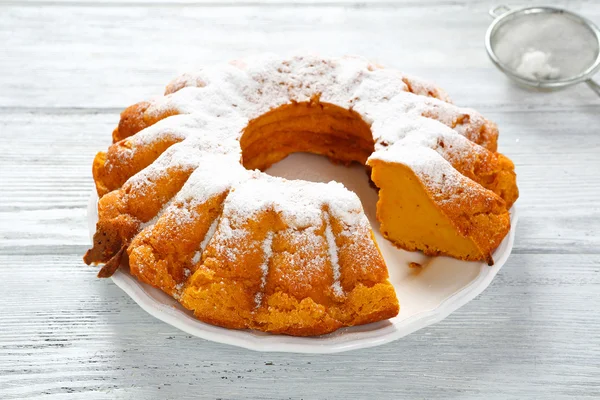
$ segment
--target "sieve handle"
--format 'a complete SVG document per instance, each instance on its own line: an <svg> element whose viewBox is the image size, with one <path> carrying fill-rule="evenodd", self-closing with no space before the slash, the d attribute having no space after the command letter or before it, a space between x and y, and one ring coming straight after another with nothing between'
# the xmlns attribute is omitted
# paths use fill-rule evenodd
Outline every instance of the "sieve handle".
<svg viewBox="0 0 600 400"><path fill-rule="evenodd" d="M599 96L600 96L600 84L599 84L595 81L591 79L590 79L586 81L586 82L591 89Z"/></svg>
<svg viewBox="0 0 600 400"><path fill-rule="evenodd" d="M497 5L489 10L489 14L493 19L497 18L506 13L510 11L509 7L505 5Z"/></svg>

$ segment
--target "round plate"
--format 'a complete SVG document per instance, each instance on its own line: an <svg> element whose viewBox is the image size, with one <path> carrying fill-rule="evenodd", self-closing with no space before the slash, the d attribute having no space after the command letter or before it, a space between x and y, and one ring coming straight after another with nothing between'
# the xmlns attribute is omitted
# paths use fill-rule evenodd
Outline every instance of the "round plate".
<svg viewBox="0 0 600 400"><path fill-rule="evenodd" d="M369 184L368 178L363 167L358 165L346 167L330 163L326 158L309 154L293 154L267 170L270 175L315 181L335 180L342 183L360 197L389 270L390 280L394 286L400 303L400 314L394 318L366 325L340 329L333 333L317 337L296 337L270 334L248 330L233 330L206 324L194 318L191 312L185 309L175 300L161 291L139 281L127 272L119 270L112 277L113 281L146 311L155 317L189 334L205 339L258 351L269 351L311 353L334 353L384 344L400 338L443 319L481 293L491 282L509 256L512 249L517 219L515 208L511 209L511 230L493 255L495 263L492 267L482 262L467 262L445 257L428 257L416 252L408 252L395 248L379 234L376 212L377 193ZM94 192L90 199L88 210L88 220L90 235L94 234L97 217L97 197ZM422 268L409 268L411 262L419 263Z"/></svg>

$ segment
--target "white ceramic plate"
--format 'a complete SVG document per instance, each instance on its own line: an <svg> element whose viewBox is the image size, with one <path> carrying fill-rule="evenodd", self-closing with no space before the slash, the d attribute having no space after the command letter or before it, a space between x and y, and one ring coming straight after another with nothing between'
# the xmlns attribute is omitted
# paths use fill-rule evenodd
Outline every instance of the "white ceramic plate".
<svg viewBox="0 0 600 400"><path fill-rule="evenodd" d="M412 253L397 249L381 237L375 216L377 193L369 184L363 167L357 165L348 168L330 163L326 158L308 154L293 154L269 169L268 174L289 178L317 181L337 180L359 195L366 213L374 229L375 235L389 270L390 279L394 286L401 306L399 315L389 320L356 327L344 328L330 334L318 337L296 337L268 334L256 331L226 329L204 323L196 319L173 299L159 290L140 282L125 271L117 271L112 277L113 281L146 311L157 318L192 335L205 339L259 351L269 351L311 353L334 353L384 344L400 338L443 319L481 293L490 283L508 258L512 248L517 220L517 216L514 207L511 211L512 226L510 232L493 255L495 262L493 268L482 262L465 262L446 257L428 257L416 252ZM93 192L88 209L88 220L90 235L94 234L97 217L97 197ZM409 262L419 262L424 268L409 268Z"/></svg>

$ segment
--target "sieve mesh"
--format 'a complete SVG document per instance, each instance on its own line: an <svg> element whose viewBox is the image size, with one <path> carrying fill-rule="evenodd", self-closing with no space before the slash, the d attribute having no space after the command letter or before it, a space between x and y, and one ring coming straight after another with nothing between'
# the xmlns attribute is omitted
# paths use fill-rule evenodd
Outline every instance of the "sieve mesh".
<svg viewBox="0 0 600 400"><path fill-rule="evenodd" d="M594 31L575 16L569 13L529 12L523 12L507 16L496 26L490 38L490 44L500 63L506 68L522 78L529 79L552 81L561 81L570 79L586 72L597 60L600 50L598 39Z"/></svg>

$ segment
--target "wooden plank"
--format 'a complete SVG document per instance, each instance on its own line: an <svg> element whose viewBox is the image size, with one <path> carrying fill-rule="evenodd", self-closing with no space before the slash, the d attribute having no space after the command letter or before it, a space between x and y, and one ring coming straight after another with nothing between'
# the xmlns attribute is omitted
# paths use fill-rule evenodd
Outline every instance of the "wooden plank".
<svg viewBox="0 0 600 400"><path fill-rule="evenodd" d="M3 277L4 307L0 308L0 393L3 399L43 396L72 397L104 396L108 398L171 398L241 398L321 398L324 394L333 398L356 398L370 393L379 398L399 397L447 398L451 395L473 398L495 398L491 393L503 394L497 398L544 398L593 397L598 395L598 359L600 355L600 322L596 313L584 312L598 309L600 302L597 292L600 281L597 255L513 255L492 285L477 299L442 322L395 343L367 350L328 356L256 353L193 338L147 315L110 281L95 279L93 268L81 266L78 254L49 255L0 256L0 267Z"/></svg>
<svg viewBox="0 0 600 400"><path fill-rule="evenodd" d="M373 4L332 0L318 5L297 1L264 0L240 4L196 1L190 4L130 0L117 2L52 1L0 2L0 40L4 51L0 60L0 266L2 299L0 310L0 399L46 398L295 398L600 398L600 251L599 160L600 136L594 131L599 122L600 100L583 86L552 93L529 92L510 84L489 64L482 45L490 3L471 0L378 2ZM224 61L246 54L264 51L281 52L302 47L328 54L359 54L440 82L458 103L475 107L499 124L501 131L500 149L516 162L521 192L520 219L514 253L486 292L444 321L394 343L382 347L328 356L256 353L193 338L149 316L109 280L95 279L96 268L82 266L81 256L88 246L85 209L92 186L90 166L94 152L106 148L121 107L159 93L170 78L194 65ZM593 0L556 2L600 22L600 6Z"/></svg>
<svg viewBox="0 0 600 400"><path fill-rule="evenodd" d="M44 5L37 6L1 5L0 41L5 49L0 61L0 107L42 107L89 108L122 107L161 93L167 82L179 73L207 63L222 62L249 54L268 51L280 53L302 48L324 54L358 54L397 68L435 80L450 92L459 104L496 109L546 108L583 105L600 105L600 99L583 86L554 93L538 93L519 89L508 83L505 77L493 68L484 50L483 37L490 20L487 14L488 4L452 2L424 8L420 3L409 3L399 7L285 7L265 7L254 5L235 7L186 7L156 6L92 7ZM579 9L593 20L600 21L600 7L591 2L575 2Z"/></svg>

